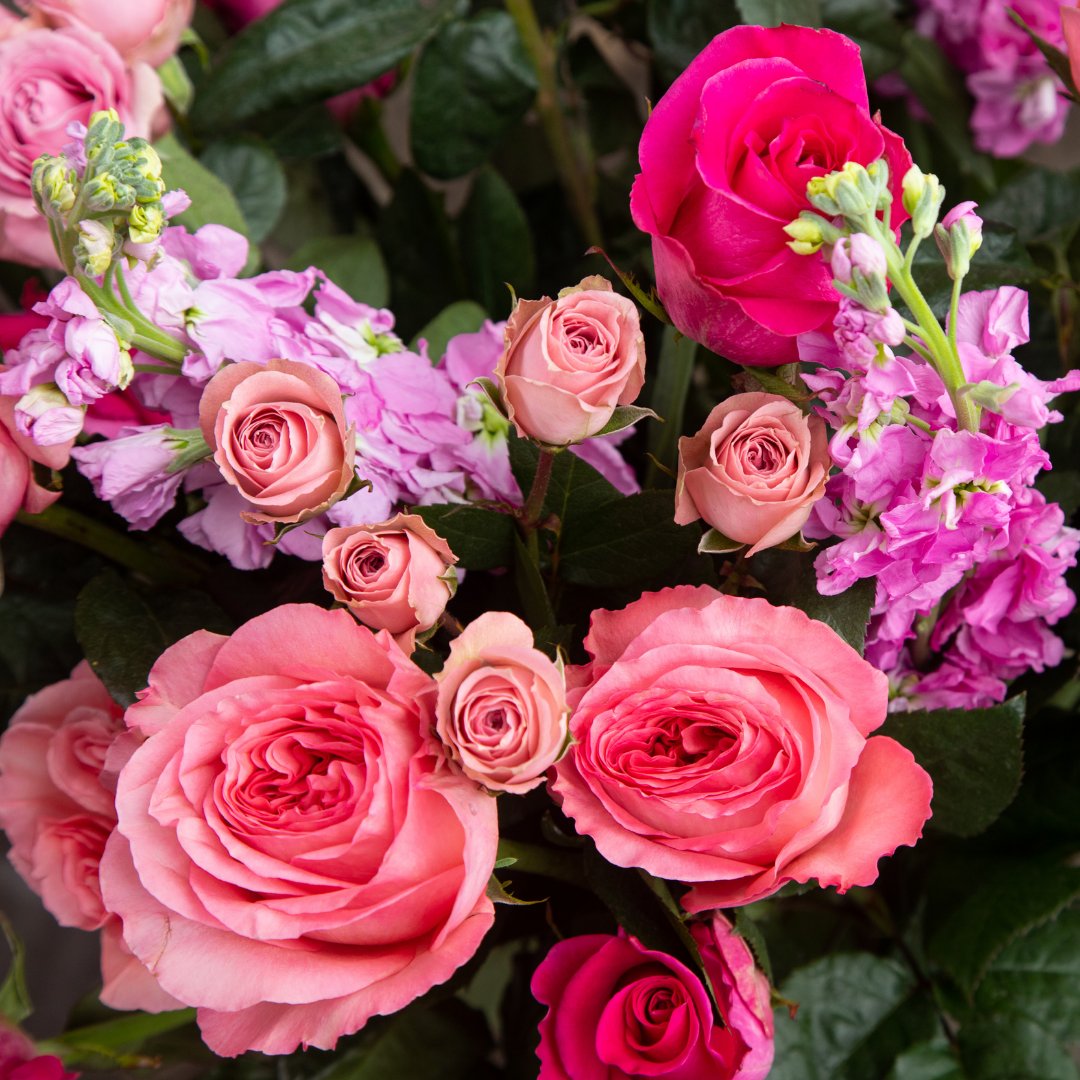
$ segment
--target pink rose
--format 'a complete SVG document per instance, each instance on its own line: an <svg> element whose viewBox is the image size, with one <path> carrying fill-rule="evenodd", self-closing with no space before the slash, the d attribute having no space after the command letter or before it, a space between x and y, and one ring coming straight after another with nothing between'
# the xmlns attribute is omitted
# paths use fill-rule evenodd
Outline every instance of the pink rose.
<svg viewBox="0 0 1080 1080"><path fill-rule="evenodd" d="M634 223L651 236L658 292L673 322L684 333L739 364L770 365L797 361L796 336L831 325L838 299L826 262L795 255L783 228L809 206L806 183L853 160L865 165L883 156L889 163L894 194L893 225L905 218L899 196L901 178L912 162L901 140L870 114L864 74L857 45L836 32L792 26L769 28L738 26L717 36L669 88L648 117L639 148L641 171L632 187L631 206Z"/></svg>
<svg viewBox="0 0 1080 1080"><path fill-rule="evenodd" d="M214 1052L228 1057L253 1048L271 1054L289 1053L301 1045L330 1048L373 1016L392 1013L444 980L473 955L494 918L485 891L495 860L498 835L495 801L443 767L429 734L434 722L435 681L414 665L384 631L375 636L344 611L327 611L312 605L284 605L246 623L229 638L200 630L167 649L151 670L149 688L124 718L145 740L120 769L116 798L119 821L102 861L101 880L106 907L122 919L124 942L168 994L197 1009L203 1037Z"/></svg>
<svg viewBox="0 0 1080 1080"><path fill-rule="evenodd" d="M331 377L304 363L274 358L266 364L247 362L226 365L207 383L200 401L200 425L224 479L239 491L254 509L240 515L250 522L299 522L317 515L343 495L352 480L355 451L354 431L346 426L340 387Z"/></svg>
<svg viewBox="0 0 1080 1080"><path fill-rule="evenodd" d="M78 1080L79 1074L66 1072L60 1058L50 1055L39 1055L33 1043L23 1032L6 1021L0 1020L0 1077L4 1080Z"/></svg>
<svg viewBox="0 0 1080 1080"><path fill-rule="evenodd" d="M324 585L334 598L347 606L360 621L375 630L388 629L405 651L411 652L416 634L436 625L457 585L452 567L458 560L447 544L417 515L399 514L384 523L331 528L322 541Z"/></svg>
<svg viewBox="0 0 1080 1080"><path fill-rule="evenodd" d="M886 719L888 680L827 626L792 608L771 606L766 600L723 595L708 586L685 586L648 594L619 612L595 611L585 646L594 660L569 672L572 746L557 766L553 788L565 811L611 863L694 884L682 904L691 911L744 904L770 895L788 881L817 881L843 890L875 881L878 860L902 845L914 845L930 812L931 780L905 747L885 736L867 737Z"/></svg>
<svg viewBox="0 0 1080 1080"><path fill-rule="evenodd" d="M23 7L30 14L55 27L81 26L101 34L129 64L141 61L156 67L164 62L176 51L181 35L190 22L194 9L194 0L74 0L23 0Z"/></svg>
<svg viewBox="0 0 1080 1080"><path fill-rule="evenodd" d="M795 404L781 396L757 392L734 395L715 407L696 436L680 438L675 521L682 525L701 519L728 538L751 546L749 556L796 535L808 518L814 503L823 496L831 463L825 426L820 417L807 417Z"/></svg>
<svg viewBox="0 0 1080 1080"><path fill-rule="evenodd" d="M46 908L63 925L89 930L100 928L106 918L98 882L98 863L116 819L112 793L101 779L108 749L123 727L121 711L85 661L74 669L71 678L47 687L27 699L0 739L0 823L12 845L8 856L19 873L42 898Z"/></svg>
<svg viewBox="0 0 1080 1080"><path fill-rule="evenodd" d="M283 0L206 0L208 6L219 14L233 29L239 29L251 22L261 18L279 6Z"/></svg>
<svg viewBox="0 0 1080 1080"><path fill-rule="evenodd" d="M637 308L631 301L614 292L606 278L595 276L583 279L579 285L562 291L558 299L519 300L505 328L505 349L495 372L510 418L520 434L554 447L589 439L608 423L616 406L633 402L643 386L645 353Z"/></svg>
<svg viewBox="0 0 1080 1080"><path fill-rule="evenodd" d="M540 1024L540 1080L579 1080L586 1077L664 1077L677 1080L764 1080L773 1061L773 1021L768 980L756 969L750 950L723 916L717 913L710 922L690 926L717 998L723 1025L715 1023L710 997L699 977L670 955L647 949L633 937L598 934L569 938L555 944L531 980L533 995L550 1009Z"/></svg>
<svg viewBox="0 0 1080 1080"><path fill-rule="evenodd" d="M1073 85L1080 88L1080 7L1075 4L1062 5L1060 10L1061 20L1061 28L1069 61Z"/></svg>
<svg viewBox="0 0 1080 1080"><path fill-rule="evenodd" d="M15 405L18 398L0 395L0 536L5 531L20 509L32 514L40 513L60 497L59 491L48 490L35 480L33 466L34 462L54 470L62 469L68 462L73 440L50 446L40 446L30 437L19 432L15 418Z"/></svg>
<svg viewBox="0 0 1080 1080"><path fill-rule="evenodd" d="M117 52L101 35L75 25L61 29L33 28L0 40L0 258L46 266L58 266L46 220L36 211L29 186L33 161L43 153L55 154L72 139L65 130L72 121L86 122L95 110L116 109L130 136L151 137L166 119L159 77L149 65L137 62L127 69Z"/></svg>
<svg viewBox="0 0 1080 1080"><path fill-rule="evenodd" d="M538 786L565 746L568 728L563 671L533 645L533 633L522 620L506 612L488 611L471 622L451 644L449 659L438 677L437 732L457 767L467 776L491 790L523 793Z"/></svg>

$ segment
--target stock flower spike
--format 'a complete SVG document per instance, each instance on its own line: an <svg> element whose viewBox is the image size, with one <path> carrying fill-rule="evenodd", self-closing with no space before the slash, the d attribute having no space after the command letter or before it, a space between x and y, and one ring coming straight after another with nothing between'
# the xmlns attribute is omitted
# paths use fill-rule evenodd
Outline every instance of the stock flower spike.
<svg viewBox="0 0 1080 1080"><path fill-rule="evenodd" d="M762 27L666 5L589 4L560 24L552 5L289 0L18 0L0 23L0 252L11 311L0 316L0 701L0 820L14 873L0 882L10 966L0 989L0 1077L55 1080L157 1068L179 1075L518 1080L1075 1079L1080 1030L1077 781L1080 332L1080 174L1067 139L1019 162L996 160L1058 138L1077 93L1064 47L1076 43L1076 8L1040 0L847 0L804 28L802 0L775 0ZM21 883L101 961L94 1004L78 946L43 932Z"/></svg>

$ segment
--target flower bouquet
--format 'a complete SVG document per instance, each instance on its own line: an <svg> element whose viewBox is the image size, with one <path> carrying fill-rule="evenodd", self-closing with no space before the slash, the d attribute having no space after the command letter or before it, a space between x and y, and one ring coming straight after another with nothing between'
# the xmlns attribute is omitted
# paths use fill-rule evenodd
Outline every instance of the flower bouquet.
<svg viewBox="0 0 1080 1080"><path fill-rule="evenodd" d="M1053 4L919 1L914 12L862 0L469 5L451 0L117 3L29 0L0 24L0 250L7 258L0 393L0 659L9 724L0 738L0 820L14 873L2 885L10 965L0 992L0 1076L316 1077L745 1080L1075 1080L1080 1074L1080 838L1076 650L1078 303L1079 170L1069 137L1076 11Z"/></svg>

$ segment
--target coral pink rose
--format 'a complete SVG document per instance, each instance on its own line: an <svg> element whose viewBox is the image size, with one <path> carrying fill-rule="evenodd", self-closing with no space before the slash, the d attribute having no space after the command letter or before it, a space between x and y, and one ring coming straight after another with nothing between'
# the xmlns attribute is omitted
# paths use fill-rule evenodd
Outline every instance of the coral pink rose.
<svg viewBox="0 0 1080 1080"><path fill-rule="evenodd" d="M619 612L595 611L585 645L594 660L570 672L572 747L559 763L553 788L565 811L610 862L694 885L682 904L691 911L749 903L773 893L788 881L816 881L844 890L876 880L878 859L916 841L930 813L931 780L907 749L888 737L870 735L887 717L887 677L865 661L830 628L793 608L772 606L765 600L722 595L710 587L683 587L649 593Z"/></svg>
<svg viewBox="0 0 1080 1080"><path fill-rule="evenodd" d="M373 525L349 526L330 529L323 539L323 584L335 599L347 606L361 622L375 630L385 629L395 636L404 651L411 652L416 634L434 627L456 588L457 580L452 567L458 560L449 547L418 515L399 514L385 522Z"/></svg>
<svg viewBox="0 0 1080 1080"><path fill-rule="evenodd" d="M198 1011L198 1021L210 1049L228 1057L253 1048L271 1054L289 1053L301 1045L329 1048L375 1015L391 1014L448 977L474 953L493 920L493 906L484 893L494 865L498 835L495 802L469 781L446 770L433 747L435 685L384 632L374 635L343 610L329 611L310 605L283 605L246 623L228 638L201 630L167 649L150 672L150 687L124 717L146 739L119 770L116 799L119 823L106 848L100 875L106 907L122 919L124 942L167 992Z"/></svg>
<svg viewBox="0 0 1080 1080"><path fill-rule="evenodd" d="M71 678L47 687L27 699L0 739L0 824L12 842L9 857L18 872L41 897L47 909L63 925L89 930L100 928L106 918L98 882L98 863L116 819L112 793L100 778L110 744L123 729L122 712L85 661L74 669Z"/></svg>
<svg viewBox="0 0 1080 1080"><path fill-rule="evenodd" d="M0 40L0 258L44 266L59 266L46 221L36 210L29 185L34 160L43 153L55 154L72 139L65 130L72 121L86 122L94 111L115 108L131 136L151 137L166 119L159 77L149 65L138 62L127 69L114 48L101 36L78 25L59 29L33 28Z"/></svg>
<svg viewBox="0 0 1080 1080"><path fill-rule="evenodd" d="M194 0L74 0L23 0L22 7L31 15L54 27L81 26L101 34L128 63L141 61L156 67L164 62L176 51L182 34L190 22L194 9Z"/></svg>
<svg viewBox="0 0 1080 1080"><path fill-rule="evenodd" d="M651 237L659 295L676 327L712 350L742 364L771 365L798 360L795 338L801 333L830 326L839 301L826 263L793 253L783 227L809 207L806 183L853 160L865 165L884 156L890 165L894 195L894 226L905 216L899 199L900 181L912 161L901 140L870 114L864 74L857 45L839 33L793 26L770 28L739 26L718 35L676 80L653 109L639 144L640 171L631 194L632 219Z"/></svg>
<svg viewBox="0 0 1080 1080"><path fill-rule="evenodd" d="M545 654L533 647L533 633L521 619L509 613L490 611L473 620L451 644L450 657L438 677L437 734L448 749L453 762L468 776L491 790L522 793L538 786L565 746L567 731L566 693L562 671Z"/></svg>
<svg viewBox="0 0 1080 1080"><path fill-rule="evenodd" d="M1061 27L1069 60L1072 79L1074 87L1080 88L1080 6L1074 5L1063 5L1060 10L1061 18Z"/></svg>
<svg viewBox="0 0 1080 1080"><path fill-rule="evenodd" d="M540 1025L540 1080L581 1080L586 1077L622 1078L648 1076L684 1080L764 1080L773 1061L773 1023L769 983L756 967L749 949L723 916L716 914L710 923L693 923L691 930L717 998L723 1025L715 1023L709 994L699 977L672 956L646 948L633 937L598 934L569 938L557 943L538 967L532 981L533 995L550 1009Z"/></svg>
<svg viewBox="0 0 1080 1080"><path fill-rule="evenodd" d="M46 489L34 478L34 463L56 470L62 469L68 462L73 440L49 446L41 446L17 430L14 413L17 397L0 396L0 536L5 531L20 509L32 513L40 513L59 498L60 492Z"/></svg>
<svg viewBox="0 0 1080 1080"><path fill-rule="evenodd" d="M823 496L831 462L825 425L819 417L807 417L794 403L780 396L764 393L745 393L732 396L714 408L696 436L680 438L675 521L682 525L701 519L728 538L751 546L749 555L793 537L805 523L815 502Z"/></svg>
<svg viewBox="0 0 1080 1080"><path fill-rule="evenodd" d="M228 364L209 381L200 400L200 425L224 479L239 491L254 509L240 515L250 522L296 523L317 515L343 495L352 480L355 451L354 430L346 425L340 387L331 377L304 363L274 358L264 365L252 362Z"/></svg>
<svg viewBox="0 0 1080 1080"><path fill-rule="evenodd" d="M587 277L577 286L562 291L557 299L519 300L505 328L505 348L496 371L508 414L520 434L555 447L588 439L605 427L617 406L631 403L640 392L644 378L645 352L637 307L628 299L614 292L605 277Z"/></svg>

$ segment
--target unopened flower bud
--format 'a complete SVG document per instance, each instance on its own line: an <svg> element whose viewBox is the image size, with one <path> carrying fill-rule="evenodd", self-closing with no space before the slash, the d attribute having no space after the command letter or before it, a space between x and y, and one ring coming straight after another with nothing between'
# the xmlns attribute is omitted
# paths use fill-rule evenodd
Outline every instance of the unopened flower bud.
<svg viewBox="0 0 1080 1080"><path fill-rule="evenodd" d="M55 218L69 211L74 204L76 196L75 189L77 177L74 171L63 157L54 157L50 155L43 155L34 162L31 178L31 187L36 204L47 217Z"/></svg>
<svg viewBox="0 0 1080 1080"><path fill-rule="evenodd" d="M859 219L866 215L875 213L878 205L878 188L863 165L853 161L847 161L841 169L810 181L807 188L809 201L816 207L824 212L832 214L839 213L850 219Z"/></svg>
<svg viewBox="0 0 1080 1080"><path fill-rule="evenodd" d="M72 440L82 430L85 408L72 405L55 383L44 383L34 387L19 399L15 406L14 413L16 431L42 446L57 445Z"/></svg>
<svg viewBox="0 0 1080 1080"><path fill-rule="evenodd" d="M103 275L111 264L116 242L115 232L108 223L98 220L89 219L78 222L78 238L74 251L76 263L80 269L95 277Z"/></svg>
<svg viewBox="0 0 1080 1080"><path fill-rule="evenodd" d="M129 235L132 242L136 244L144 244L149 243L159 237L166 221L161 204L160 202L147 205L136 205L131 211L129 218Z"/></svg>
<svg viewBox="0 0 1080 1080"><path fill-rule="evenodd" d="M785 233L792 238L788 245L797 255L808 255L816 253L826 241L826 236L821 226L822 220L817 215L807 214L802 214L783 228Z"/></svg>
<svg viewBox="0 0 1080 1080"><path fill-rule="evenodd" d="M106 172L96 176L85 185L84 195L88 208L94 212L121 211L132 209L136 201L134 189Z"/></svg>
<svg viewBox="0 0 1080 1080"><path fill-rule="evenodd" d="M845 284L852 284L854 271L858 271L863 278L884 277L887 270L885 253L877 240L865 233L855 233L848 237L841 238L834 246L831 261L833 276Z"/></svg>
<svg viewBox="0 0 1080 1080"><path fill-rule="evenodd" d="M123 126L116 111L112 109L98 111L92 114L89 120L84 144L88 161L93 162L112 151L115 145L123 136Z"/></svg>
<svg viewBox="0 0 1080 1080"><path fill-rule="evenodd" d="M902 200L905 209L911 217L913 230L917 237L924 238L933 233L945 192L936 175L923 173L916 164L912 166L905 175L902 182Z"/></svg>
<svg viewBox="0 0 1080 1080"><path fill-rule="evenodd" d="M935 238L946 264L950 278L957 281L966 275L970 267L971 258L981 246L983 221L974 211L978 204L969 201L959 204L948 212L935 230Z"/></svg>
<svg viewBox="0 0 1080 1080"><path fill-rule="evenodd" d="M874 185L877 193L877 209L882 210L891 202L892 198L889 188L890 170L887 161L882 158L875 161L866 167L867 174Z"/></svg>

